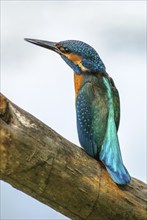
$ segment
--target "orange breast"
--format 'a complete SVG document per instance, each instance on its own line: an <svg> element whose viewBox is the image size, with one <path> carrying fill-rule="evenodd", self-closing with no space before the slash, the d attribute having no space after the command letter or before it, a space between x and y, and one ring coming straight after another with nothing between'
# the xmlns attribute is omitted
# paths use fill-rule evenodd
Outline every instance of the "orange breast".
<svg viewBox="0 0 147 220"><path fill-rule="evenodd" d="M74 82L75 88L76 98L82 85L83 79L83 74L77 75L79 74L74 73Z"/></svg>

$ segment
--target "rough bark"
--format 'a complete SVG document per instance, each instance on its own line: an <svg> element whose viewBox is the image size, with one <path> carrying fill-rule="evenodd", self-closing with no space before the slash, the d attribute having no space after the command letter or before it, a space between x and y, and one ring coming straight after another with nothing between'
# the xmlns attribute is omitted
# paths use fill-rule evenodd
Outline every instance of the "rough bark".
<svg viewBox="0 0 147 220"><path fill-rule="evenodd" d="M90 157L80 148L76 146L55 132L33 116L14 104L2 95L0 97L0 155L1 159L0 166L0 178L14 187L20 190L67 216L72 219L79 220L145 220L147 215L146 206L147 191L146 184L134 178L133 177L131 183L126 186L119 186L114 183L109 176L104 166L99 162Z"/></svg>

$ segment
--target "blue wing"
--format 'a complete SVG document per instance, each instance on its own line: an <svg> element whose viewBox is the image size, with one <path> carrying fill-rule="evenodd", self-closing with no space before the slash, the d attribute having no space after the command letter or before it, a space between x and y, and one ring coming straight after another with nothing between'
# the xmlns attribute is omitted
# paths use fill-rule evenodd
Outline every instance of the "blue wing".
<svg viewBox="0 0 147 220"><path fill-rule="evenodd" d="M105 136L107 123L107 113L108 115L107 106L107 96L106 92L101 89L101 84L100 86L97 82L96 86L91 82L87 80L87 81L82 87L76 99L76 105L77 121L77 125L79 140L81 145L89 155L93 157L97 157L98 156Z"/></svg>

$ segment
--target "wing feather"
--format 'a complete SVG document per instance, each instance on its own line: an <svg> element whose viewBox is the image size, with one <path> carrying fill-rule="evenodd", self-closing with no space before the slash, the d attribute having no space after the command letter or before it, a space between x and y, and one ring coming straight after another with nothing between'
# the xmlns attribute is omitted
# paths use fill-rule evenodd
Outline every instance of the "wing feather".
<svg viewBox="0 0 147 220"><path fill-rule="evenodd" d="M101 81L97 79L95 82L89 81L85 82L85 83L80 90L76 99L77 122L77 126L80 144L85 149L87 153L94 157L96 157L99 153L105 136L107 125L108 110L107 99L107 93L106 89L104 85Z"/></svg>

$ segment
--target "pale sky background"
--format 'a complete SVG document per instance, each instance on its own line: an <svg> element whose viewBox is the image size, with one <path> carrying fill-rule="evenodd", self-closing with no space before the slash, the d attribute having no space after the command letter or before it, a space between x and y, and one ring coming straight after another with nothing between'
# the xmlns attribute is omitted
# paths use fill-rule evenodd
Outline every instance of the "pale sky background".
<svg viewBox="0 0 147 220"><path fill-rule="evenodd" d="M146 182L146 117L145 113L146 103L146 42L146 26L145 15L146 1L34 1L4 1L1 1L1 92L19 106L34 115L69 140L79 145L77 137L74 98L73 71L64 62L59 56L51 51L35 46L24 41L23 38L33 38L54 41L73 39L81 40L93 46L98 52L106 66L107 71L114 81L119 91L121 102L121 118L119 132L118 132L122 154L125 165L132 176ZM34 219L38 220L69 219L32 198L1 181L1 220L29 220Z"/></svg>

